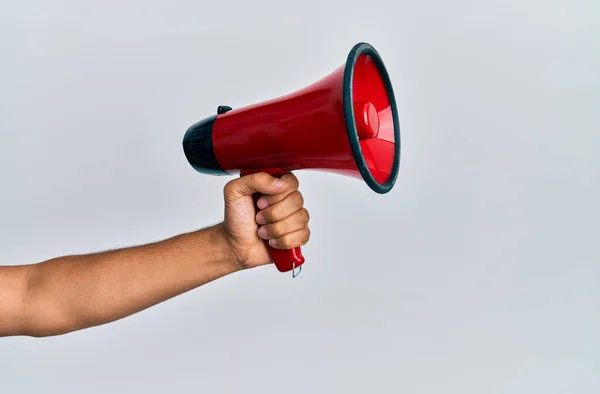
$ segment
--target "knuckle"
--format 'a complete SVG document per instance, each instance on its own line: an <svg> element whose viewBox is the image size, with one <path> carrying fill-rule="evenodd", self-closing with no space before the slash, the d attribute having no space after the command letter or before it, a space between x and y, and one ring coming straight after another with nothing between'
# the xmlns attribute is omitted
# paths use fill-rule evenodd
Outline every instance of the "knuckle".
<svg viewBox="0 0 600 394"><path fill-rule="evenodd" d="M284 222L278 222L271 225L270 224L269 233L273 235L272 236L277 238L283 236L287 231L287 224Z"/></svg>
<svg viewBox="0 0 600 394"><path fill-rule="evenodd" d="M299 179L292 173L290 173L289 176L289 182L292 188L294 189L298 189L299 185Z"/></svg>
<svg viewBox="0 0 600 394"><path fill-rule="evenodd" d="M296 229L294 227L294 222L290 220L286 220L279 222L280 226L280 229L282 233L289 233Z"/></svg>
<svg viewBox="0 0 600 394"><path fill-rule="evenodd" d="M285 249L289 249L294 247L295 245L296 238L295 235L291 234L288 235L280 238L280 240L279 244Z"/></svg>
<svg viewBox="0 0 600 394"><path fill-rule="evenodd" d="M308 224L310 220L310 215L307 209L305 208L304 207L301 211L302 213L302 219L304 224Z"/></svg>
<svg viewBox="0 0 600 394"><path fill-rule="evenodd" d="M303 238L302 236L303 242L301 243L306 244L310 239L310 229L306 228L303 232Z"/></svg>
<svg viewBox="0 0 600 394"><path fill-rule="evenodd" d="M271 211L271 219L274 221L278 221L284 219L286 215L285 214L285 206L281 206L279 203L278 205L274 206L272 210Z"/></svg>
<svg viewBox="0 0 600 394"><path fill-rule="evenodd" d="M283 207L282 207L278 205L274 205L274 206L269 209L269 208L265 209L268 211L267 214L266 219L271 222L277 222L285 218L285 213Z"/></svg>
<svg viewBox="0 0 600 394"><path fill-rule="evenodd" d="M294 194L293 198L295 199L296 204L300 205L298 206L303 206L304 204L304 198L301 192L297 190L293 192Z"/></svg>
<svg viewBox="0 0 600 394"><path fill-rule="evenodd" d="M266 173L262 172L260 172L258 173L253 174L253 181L257 184L264 184L270 181L271 176Z"/></svg>
<svg viewBox="0 0 600 394"><path fill-rule="evenodd" d="M298 185L299 185L297 178L291 173L289 173L282 176L281 175L281 179L285 181L287 185L287 190L289 191L293 191L298 189Z"/></svg>
<svg viewBox="0 0 600 394"><path fill-rule="evenodd" d="M225 197L230 196L235 188L235 184L236 180L235 180L228 182L223 188L223 194Z"/></svg>

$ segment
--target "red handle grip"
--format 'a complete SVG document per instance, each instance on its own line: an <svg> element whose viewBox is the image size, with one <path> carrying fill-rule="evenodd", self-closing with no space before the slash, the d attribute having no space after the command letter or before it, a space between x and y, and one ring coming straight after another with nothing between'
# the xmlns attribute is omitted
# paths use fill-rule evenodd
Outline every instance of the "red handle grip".
<svg viewBox="0 0 600 394"><path fill-rule="evenodd" d="M287 250L274 248L268 244L268 241L264 240L265 244L276 267L281 272L286 272L298 269L305 261L301 251L301 247L297 247ZM260 170L247 170L241 171L240 176L243 176L259 172L264 172L276 177L279 177L288 173L279 169L262 169ZM255 207L258 213L257 202L262 195L256 192L253 196Z"/></svg>

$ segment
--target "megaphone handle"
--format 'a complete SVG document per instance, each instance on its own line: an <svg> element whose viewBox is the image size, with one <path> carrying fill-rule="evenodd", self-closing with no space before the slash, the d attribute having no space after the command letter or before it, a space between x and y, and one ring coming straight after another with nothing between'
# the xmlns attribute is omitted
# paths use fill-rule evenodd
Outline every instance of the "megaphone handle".
<svg viewBox="0 0 600 394"><path fill-rule="evenodd" d="M276 267L281 272L285 272L292 271L294 278L300 271L296 274L296 270L301 270L301 266L306 261L302 254L301 247L297 247L292 249L277 249L269 245L265 239L265 244ZM243 176L258 172L264 172L276 177L279 177L288 173L279 169L262 169L251 171L245 170L240 172L240 176ZM257 203L262 195L256 192L253 196L255 207L258 211Z"/></svg>

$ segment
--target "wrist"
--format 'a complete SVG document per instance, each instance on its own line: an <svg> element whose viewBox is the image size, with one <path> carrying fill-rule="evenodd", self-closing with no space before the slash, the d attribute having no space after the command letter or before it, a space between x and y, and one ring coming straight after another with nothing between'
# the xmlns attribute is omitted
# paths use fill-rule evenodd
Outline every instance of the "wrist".
<svg viewBox="0 0 600 394"><path fill-rule="evenodd" d="M211 242L215 245L219 260L229 267L234 271L238 271L244 269L243 265L236 254L232 245L231 240L224 227L223 222L211 227Z"/></svg>

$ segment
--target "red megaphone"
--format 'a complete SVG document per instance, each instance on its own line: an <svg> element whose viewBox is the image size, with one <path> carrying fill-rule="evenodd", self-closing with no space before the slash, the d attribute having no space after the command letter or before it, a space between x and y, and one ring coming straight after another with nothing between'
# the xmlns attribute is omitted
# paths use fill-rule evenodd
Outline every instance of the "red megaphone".
<svg viewBox="0 0 600 394"><path fill-rule="evenodd" d="M400 129L395 99L389 75L379 54L369 43L358 43L351 50L344 65L312 85L282 97L236 109L224 106L218 107L217 113L192 125L183 138L183 148L188 161L199 172L212 175L245 175L256 172L267 172L275 176L299 169L323 170L361 179L375 192L382 194L391 190L397 178L400 159ZM278 271L285 272L301 267L304 262L300 247L290 250L278 250L267 245Z"/></svg>

